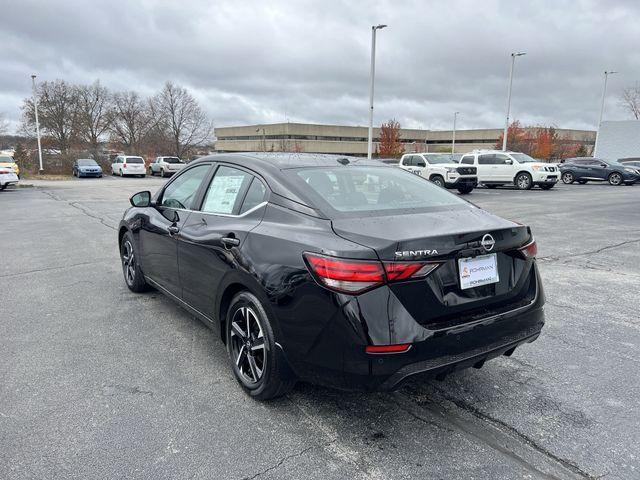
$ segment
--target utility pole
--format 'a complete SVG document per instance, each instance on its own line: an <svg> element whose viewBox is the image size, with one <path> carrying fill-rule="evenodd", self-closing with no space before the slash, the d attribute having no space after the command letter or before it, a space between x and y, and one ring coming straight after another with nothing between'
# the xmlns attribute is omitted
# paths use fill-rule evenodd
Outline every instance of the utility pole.
<svg viewBox="0 0 640 480"><path fill-rule="evenodd" d="M454 112L453 129L452 136L452 144L451 153L454 154L455 152L455 143L456 129L456 125L457 115L461 112L455 111L457 112Z"/></svg>
<svg viewBox="0 0 640 480"><path fill-rule="evenodd" d="M388 25L381 24L376 26L372 26L371 61L370 68L369 103L369 114L367 158L371 160L373 148L373 112L374 88L375 66L376 31L380 29L384 28Z"/></svg>
<svg viewBox="0 0 640 480"><path fill-rule="evenodd" d="M33 98L35 114L36 130L37 136L37 140L39 159L39 173L42 174L43 172L43 166L42 153L40 132L38 114L38 107L36 87L35 79L37 75L33 74L31 76L32 80Z"/></svg>
<svg viewBox="0 0 640 480"><path fill-rule="evenodd" d="M516 53L511 53L511 64L509 78L508 94L507 99L506 118L504 131L503 136L503 143L502 150L506 152L507 146L507 140L509 123L510 111L510 107L512 91L512 86L514 69L515 59L516 57L526 55L526 52L520 52Z"/></svg>

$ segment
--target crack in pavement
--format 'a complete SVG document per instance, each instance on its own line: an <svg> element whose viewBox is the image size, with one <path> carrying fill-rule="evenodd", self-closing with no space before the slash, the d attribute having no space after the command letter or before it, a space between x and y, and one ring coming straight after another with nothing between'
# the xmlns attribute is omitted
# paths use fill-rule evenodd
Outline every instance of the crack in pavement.
<svg viewBox="0 0 640 480"><path fill-rule="evenodd" d="M480 411L479 409L460 400L452 397L440 389L437 389L444 399L450 402L457 407L469 413L478 419L492 425L498 429L506 432L517 439L523 444L529 447L582 479L591 480L596 480L603 475L592 475L582 469L575 463L567 459L560 457L536 442L536 441L507 423L499 419ZM539 470L514 452L509 449L499 445L495 445L500 450L522 461L526 465L531 465L535 470ZM463 424L462 429L486 442L482 434L469 429L467 425ZM542 472L540 472L547 478L558 478ZM494 440L489 440L488 445L493 446Z"/></svg>
<svg viewBox="0 0 640 480"><path fill-rule="evenodd" d="M243 480L253 480L269 472L278 468L282 465L287 461L293 458L299 457L303 455L315 447L320 447L324 448L333 442L327 442L326 444L314 445L308 447L292 454L284 456L273 465L249 477L243 477Z"/></svg>
<svg viewBox="0 0 640 480"><path fill-rule="evenodd" d="M107 222L103 217L96 214L87 209L79 202L73 202L65 200L60 197L52 192L42 189L38 189L43 193L53 199L53 200L63 202L75 209L80 211L87 216L93 218L97 220L103 225L115 231L117 228Z"/></svg>
<svg viewBox="0 0 640 480"><path fill-rule="evenodd" d="M100 261L80 262L80 263L64 265L60 266L48 267L20 272L8 274L1 274L0 278L5 278L16 277L24 275L55 270L71 268L79 266L93 265L106 261L104 260L98 260Z"/></svg>
<svg viewBox="0 0 640 480"><path fill-rule="evenodd" d="M561 260L565 263L567 259L588 255L596 255L604 251L617 248L628 245L634 243L639 243L640 239L633 239L630 240L614 244L604 246L597 249L592 250L579 253L564 255L563 256L553 255L542 257L538 257L537 260L544 262L552 262Z"/></svg>

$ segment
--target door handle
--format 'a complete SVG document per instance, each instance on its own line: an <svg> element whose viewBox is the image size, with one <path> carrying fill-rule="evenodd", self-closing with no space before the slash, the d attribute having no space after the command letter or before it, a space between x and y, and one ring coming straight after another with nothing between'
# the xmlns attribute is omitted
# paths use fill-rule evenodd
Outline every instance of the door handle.
<svg viewBox="0 0 640 480"><path fill-rule="evenodd" d="M231 248L235 246L239 246L241 241L237 238L233 237L223 237L222 236L221 241L226 248Z"/></svg>
<svg viewBox="0 0 640 480"><path fill-rule="evenodd" d="M168 227L169 236L170 235L176 235L179 231L179 227L172 225Z"/></svg>

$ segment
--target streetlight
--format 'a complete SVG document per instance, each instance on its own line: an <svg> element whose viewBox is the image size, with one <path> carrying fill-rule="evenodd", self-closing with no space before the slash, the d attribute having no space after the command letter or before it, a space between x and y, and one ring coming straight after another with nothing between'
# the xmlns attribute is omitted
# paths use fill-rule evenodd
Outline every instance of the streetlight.
<svg viewBox="0 0 640 480"><path fill-rule="evenodd" d="M598 124L598 129L599 129L602 122L605 104L605 101L607 85L608 75L619 73L616 71L604 71L604 82L601 102L601 106Z"/></svg>
<svg viewBox="0 0 640 480"><path fill-rule="evenodd" d="M40 132L39 126L38 111L38 107L36 89L36 82L35 84L36 74L31 75L32 80L33 98L35 114L36 129L37 135L37 139L39 158L39 173L42 174L43 172L43 167L42 154Z"/></svg>
<svg viewBox="0 0 640 480"><path fill-rule="evenodd" d="M376 34L377 30L385 28L387 25L380 24L372 27L372 33L371 56L370 81L369 101L370 105L369 116L368 139L368 149L367 158L371 160L372 154L373 130L373 112L374 86L375 64L375 56Z"/></svg>
<svg viewBox="0 0 640 480"><path fill-rule="evenodd" d="M454 154L455 152L455 141L456 129L456 125L457 115L461 112L455 111L457 112L454 112L453 129L452 138L452 144L451 153Z"/></svg>
<svg viewBox="0 0 640 480"><path fill-rule="evenodd" d="M508 129L509 125L510 107L512 88L513 75L515 60L516 57L526 55L526 52L518 52L516 53L511 53L512 60L510 70L507 103L506 115L506 119L505 126L503 136L503 143L502 150L506 152Z"/></svg>
<svg viewBox="0 0 640 480"><path fill-rule="evenodd" d="M262 129L258 128L256 129L256 133L259 133L261 129L262 131L262 144L263 152L266 152L266 141L265 130L263 127Z"/></svg>

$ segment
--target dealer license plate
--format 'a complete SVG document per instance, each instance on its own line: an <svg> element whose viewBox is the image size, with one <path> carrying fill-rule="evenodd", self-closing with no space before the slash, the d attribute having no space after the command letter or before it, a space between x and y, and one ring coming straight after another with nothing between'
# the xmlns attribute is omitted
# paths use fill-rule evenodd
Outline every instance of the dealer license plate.
<svg viewBox="0 0 640 480"><path fill-rule="evenodd" d="M461 258L458 260L459 274L461 289L467 289L489 284L496 283L499 281L499 277L497 265L497 254L491 254L473 257Z"/></svg>

